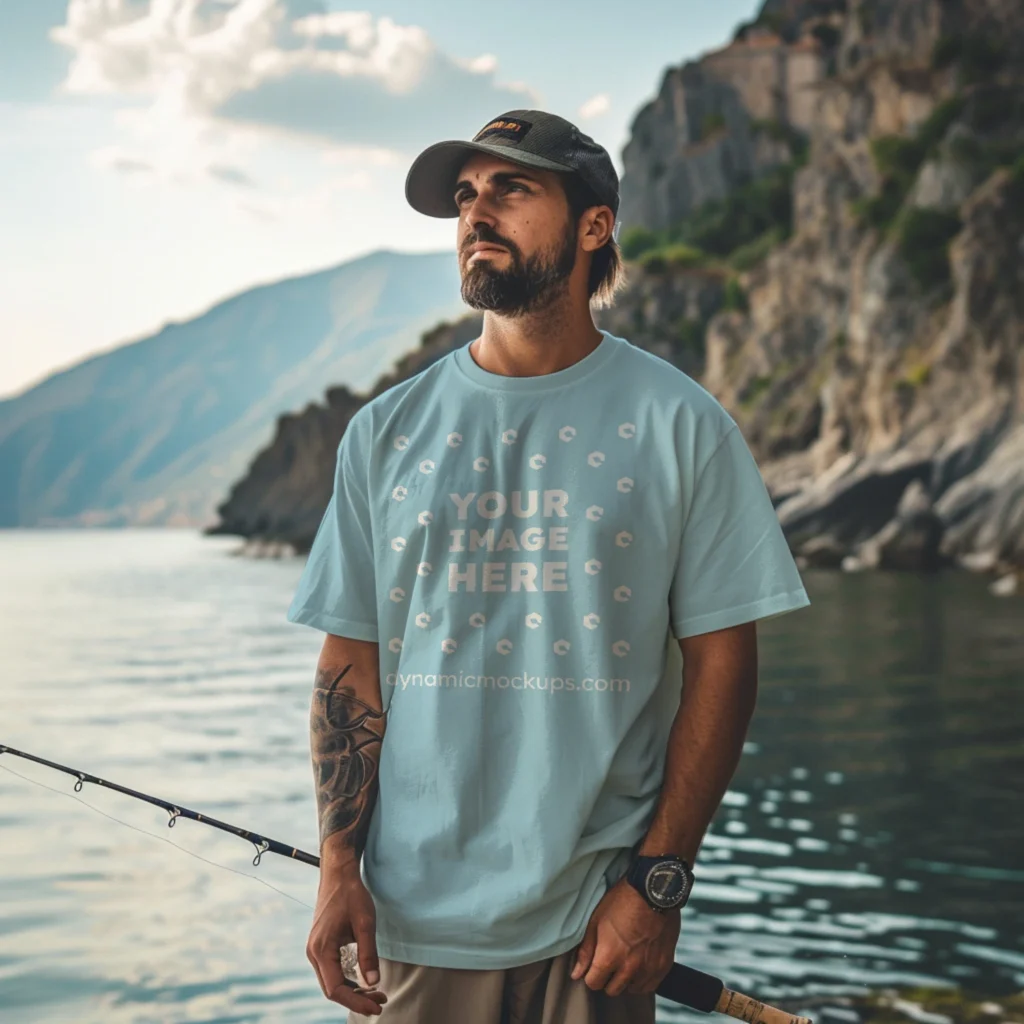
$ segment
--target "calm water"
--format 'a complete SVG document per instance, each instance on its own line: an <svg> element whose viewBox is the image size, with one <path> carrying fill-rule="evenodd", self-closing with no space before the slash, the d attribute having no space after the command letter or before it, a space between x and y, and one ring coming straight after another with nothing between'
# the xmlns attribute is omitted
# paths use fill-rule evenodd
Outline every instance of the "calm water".
<svg viewBox="0 0 1024 1024"><path fill-rule="evenodd" d="M960 574L923 577L805 573L813 607L761 625L761 698L742 765L702 851L693 900L685 912L677 959L720 975L730 985L768 1000L862 991L867 986L958 984L996 996L1024 988L1024 822L1020 797L1024 766L1024 601L990 597L982 579ZM283 620L302 562L247 561L229 556L238 541L181 531L56 532L0 531L0 628L4 668L0 691L0 741L315 850L315 809L308 755L308 698L321 634ZM345 1011L323 999L304 950L318 879L316 869L268 854L254 869L250 844L184 819L168 830L164 811L88 784L76 798L71 777L3 755L0 774L0 1020L14 1022L311 1022L343 1020ZM659 1001L659 1021L687 1020L679 1009ZM133 827L117 824L77 801L82 800ZM10 775L11 769L59 793Z"/></svg>

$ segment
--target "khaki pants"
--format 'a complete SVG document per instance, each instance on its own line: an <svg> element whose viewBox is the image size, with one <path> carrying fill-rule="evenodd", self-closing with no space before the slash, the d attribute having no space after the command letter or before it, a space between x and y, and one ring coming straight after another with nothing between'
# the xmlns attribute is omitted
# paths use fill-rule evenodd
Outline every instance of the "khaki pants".
<svg viewBox="0 0 1024 1024"><path fill-rule="evenodd" d="M572 981L570 974L577 952L573 949L553 957L512 968L483 970L433 967L398 962L379 957L381 979L378 987L389 997L378 1017L349 1013L349 1024L464 1024L655 1024L655 994L624 994L614 997L589 989L582 978ZM359 981L365 983L360 971Z"/></svg>

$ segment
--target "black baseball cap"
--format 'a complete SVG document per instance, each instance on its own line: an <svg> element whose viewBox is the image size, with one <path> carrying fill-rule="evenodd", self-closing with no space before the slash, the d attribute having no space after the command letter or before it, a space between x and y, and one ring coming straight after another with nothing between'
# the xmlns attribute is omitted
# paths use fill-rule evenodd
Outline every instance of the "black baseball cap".
<svg viewBox="0 0 1024 1024"><path fill-rule="evenodd" d="M474 152L485 152L524 166L578 175L590 188L601 205L607 205L617 214L619 203L619 180L608 152L574 125L560 116L540 110L518 109L506 112L488 122L470 141L450 140L432 144L415 159L408 172L405 188L407 200L414 209L426 215L440 218L457 217L460 212L454 198L454 190L460 168Z"/></svg>

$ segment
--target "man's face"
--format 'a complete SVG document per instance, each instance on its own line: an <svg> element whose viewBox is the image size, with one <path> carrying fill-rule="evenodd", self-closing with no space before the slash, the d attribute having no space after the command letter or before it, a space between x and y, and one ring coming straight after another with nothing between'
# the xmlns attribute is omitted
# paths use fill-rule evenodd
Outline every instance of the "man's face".
<svg viewBox="0 0 1024 1024"><path fill-rule="evenodd" d="M527 168L481 152L470 157L459 172L454 197L460 210L457 241L463 300L472 308L516 316L541 309L565 291L567 280L576 264L578 243L576 222L572 219L559 175L555 172Z"/></svg>

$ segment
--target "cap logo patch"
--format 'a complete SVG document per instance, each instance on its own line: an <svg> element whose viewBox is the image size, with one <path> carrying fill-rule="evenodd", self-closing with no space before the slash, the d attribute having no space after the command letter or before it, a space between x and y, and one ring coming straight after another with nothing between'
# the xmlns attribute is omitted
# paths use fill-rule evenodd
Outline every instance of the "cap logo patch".
<svg viewBox="0 0 1024 1024"><path fill-rule="evenodd" d="M477 141L496 136L509 139L514 142L520 142L532 127L531 122L521 120L499 119L492 122L479 131L472 141Z"/></svg>

